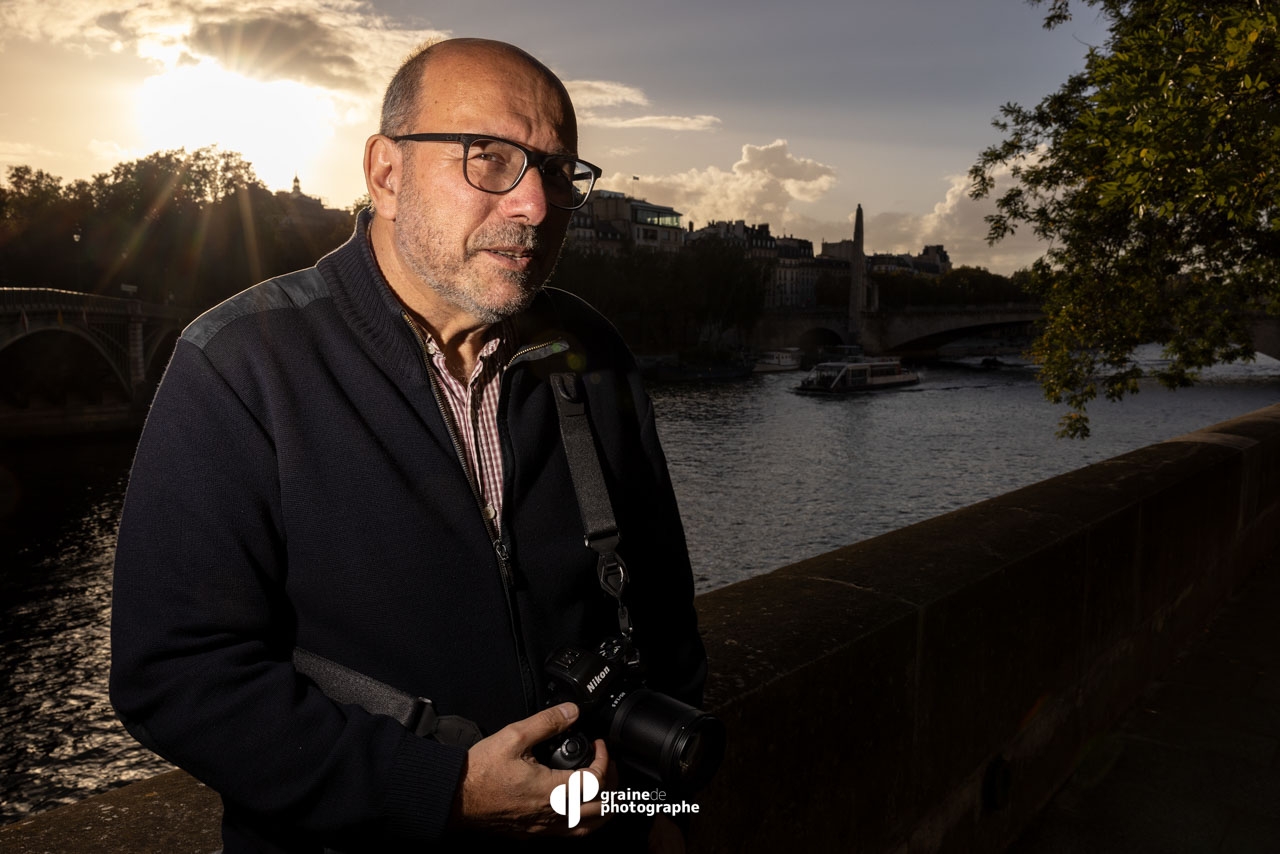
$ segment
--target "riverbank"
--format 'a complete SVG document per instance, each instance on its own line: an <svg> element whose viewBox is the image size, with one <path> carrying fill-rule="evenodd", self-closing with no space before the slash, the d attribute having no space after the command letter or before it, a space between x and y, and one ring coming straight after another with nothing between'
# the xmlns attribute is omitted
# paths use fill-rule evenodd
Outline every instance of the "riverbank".
<svg viewBox="0 0 1280 854"><path fill-rule="evenodd" d="M730 730L730 752L694 823L691 850L709 853L768 849L1002 851L1028 826L1092 744L1173 661L1249 571L1280 553L1280 404L1245 417L1143 449L702 595L697 604L711 662L705 707L721 716ZM51 838L65 850L205 851L217 815L205 791L180 774L0 829L0 843L17 854L48 850ZM135 820L171 834L154 841L131 829Z"/></svg>
<svg viewBox="0 0 1280 854"><path fill-rule="evenodd" d="M1237 366L1207 384L1173 393L1151 388L1119 405L1095 404L1095 436L1084 443L1053 439L1057 411L1045 403L1030 371L971 372L928 368L919 387L858 400L809 400L791 393L797 374L776 374L725 384L655 386L652 395L685 525L700 593L902 527L1280 400L1280 377L1242 373ZM9 513L0 515L0 665L9 678L0 685L0 824L76 801L124 781L148 778L168 766L135 743L118 725L106 698L107 642L114 532L134 442L127 435L113 442L95 438L2 445L0 479L9 478Z"/></svg>

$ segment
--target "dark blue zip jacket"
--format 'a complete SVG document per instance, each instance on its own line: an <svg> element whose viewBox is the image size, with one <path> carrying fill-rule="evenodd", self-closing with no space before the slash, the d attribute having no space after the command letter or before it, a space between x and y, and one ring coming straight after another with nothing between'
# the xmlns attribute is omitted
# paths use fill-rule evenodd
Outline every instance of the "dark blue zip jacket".
<svg viewBox="0 0 1280 854"><path fill-rule="evenodd" d="M502 536L492 539L437 402L419 341L373 260L366 235L367 212L349 241L312 268L259 284L206 313L184 331L154 402L134 462L120 529L113 601L111 698L127 727L140 741L223 794L226 850L313 850L322 843L344 848L381 840L437 840L444 830L463 765L463 749L416 737L391 719L334 703L294 671L289 656L297 645L434 703L438 712L471 718L488 734L544 705L543 660L561 644L591 645L617 631L616 604L599 589L560 439L548 375L568 369L580 374L633 585L626 595L652 687L696 705L705 671L685 542L651 408L630 354L610 324L574 295L547 288L517 320L519 351L504 374L499 415L505 470Z"/></svg>

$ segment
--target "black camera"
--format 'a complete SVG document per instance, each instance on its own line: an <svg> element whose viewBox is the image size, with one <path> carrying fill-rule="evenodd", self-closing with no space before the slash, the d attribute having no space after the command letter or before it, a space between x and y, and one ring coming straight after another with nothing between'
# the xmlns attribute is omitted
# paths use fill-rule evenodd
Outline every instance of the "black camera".
<svg viewBox="0 0 1280 854"><path fill-rule="evenodd" d="M588 766L594 757L593 738L603 738L614 757L656 779L675 793L692 793L706 784L714 774L723 758L726 738L723 724L716 717L644 686L636 667L628 662L621 639L610 638L593 651L566 645L549 657L544 671L550 677L551 705L573 701L581 711L576 727L542 744L539 754L540 761L556 769L568 770Z"/></svg>

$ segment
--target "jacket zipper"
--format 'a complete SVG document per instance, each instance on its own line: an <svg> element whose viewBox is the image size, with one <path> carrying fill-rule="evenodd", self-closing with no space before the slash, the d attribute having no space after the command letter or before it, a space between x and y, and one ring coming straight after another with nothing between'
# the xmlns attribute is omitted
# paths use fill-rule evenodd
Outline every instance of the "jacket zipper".
<svg viewBox="0 0 1280 854"><path fill-rule="evenodd" d="M504 468L503 489L503 507L511 507L510 496L506 494L507 485L510 481L506 474L514 470L514 453L507 425L506 413L510 394L509 385L510 369L521 360L540 358L560 353L569 349L568 341L558 340L550 342L521 348L508 361L503 370L496 419ZM521 672L524 678L530 714L537 710L535 681L537 677L531 668ZM495 543L501 562L509 559L509 528L505 525L500 528L499 538ZM529 667L527 655L521 646L522 666Z"/></svg>
<svg viewBox="0 0 1280 854"><path fill-rule="evenodd" d="M419 328L406 311L401 314L410 328L419 346L433 396L442 415L456 455L462 467L497 559L500 577L503 586L527 711L530 715L537 709L534 673L524 646L514 594L514 572L509 549L505 541L506 533L505 528L499 533L488 515L479 486L468 464L451 408L443 398L432 368L429 350ZM502 423L502 395L500 395L499 427L505 464L507 461L506 446L508 442ZM508 368L522 354L536 348L519 351L508 364Z"/></svg>

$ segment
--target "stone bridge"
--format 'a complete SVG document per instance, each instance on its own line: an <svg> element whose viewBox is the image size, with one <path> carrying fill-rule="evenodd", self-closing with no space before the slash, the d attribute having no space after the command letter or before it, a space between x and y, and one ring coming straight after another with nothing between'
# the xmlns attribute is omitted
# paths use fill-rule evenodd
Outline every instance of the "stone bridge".
<svg viewBox="0 0 1280 854"><path fill-rule="evenodd" d="M998 330L1007 330L1011 333L1026 333L1032 323L1044 316L1038 306L1021 303L996 304L998 305L926 307L862 313L860 335L863 348L869 353L891 353L909 351L935 351L939 345L960 337Z"/></svg>
<svg viewBox="0 0 1280 854"><path fill-rule="evenodd" d="M754 332L754 343L757 349L769 349L797 346L813 352L824 346L856 343L856 333L851 333L849 319L846 312L827 309L808 310L785 310L767 311L762 317Z"/></svg>
<svg viewBox="0 0 1280 854"><path fill-rule="evenodd" d="M191 314L182 308L144 303L140 301L44 288L0 288L0 433L42 431L80 420L100 422L105 412L143 411L180 332Z"/></svg>
<svg viewBox="0 0 1280 854"><path fill-rule="evenodd" d="M828 309L779 311L766 313L756 331L757 348L764 349L787 346L800 346L807 350L816 350L819 346L859 343L870 354L913 352L933 353L941 344L959 338L1003 329L1024 333L1028 324L1044 316L1037 307L1024 304L1003 304L991 306L951 306L897 310L863 311L851 317L844 311Z"/></svg>
<svg viewBox="0 0 1280 854"><path fill-rule="evenodd" d="M940 346L960 338L1007 330L1011 337L1025 337L1030 325L1044 316L1038 307L1020 302L985 306L959 306L925 307L860 312L851 318L842 311L827 309L766 312L757 328L755 337L758 350L798 345L809 351L828 345L859 343L870 354L934 355ZM1280 318L1259 317L1252 325L1253 343L1258 353L1280 359Z"/></svg>

